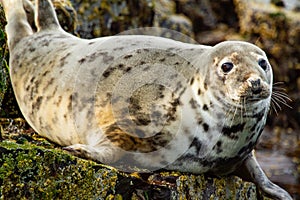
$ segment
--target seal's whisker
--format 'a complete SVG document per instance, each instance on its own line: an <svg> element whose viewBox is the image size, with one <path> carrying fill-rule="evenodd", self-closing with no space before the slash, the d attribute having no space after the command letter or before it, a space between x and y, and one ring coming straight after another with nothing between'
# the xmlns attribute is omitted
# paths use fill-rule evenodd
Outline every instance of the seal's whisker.
<svg viewBox="0 0 300 200"><path fill-rule="evenodd" d="M286 91L286 89L282 87L273 86L273 90L278 91Z"/></svg>
<svg viewBox="0 0 300 200"><path fill-rule="evenodd" d="M291 102L293 100L289 98L287 94L283 92L273 91L272 97L273 96L280 97L281 98Z"/></svg>
<svg viewBox="0 0 300 200"><path fill-rule="evenodd" d="M278 85L284 85L284 82L281 81L273 83L273 86Z"/></svg>
<svg viewBox="0 0 300 200"><path fill-rule="evenodd" d="M274 96L273 99L274 101L278 103L278 102L281 103L286 106L292 109L293 108L289 105L288 104L285 99L282 98L277 96Z"/></svg>
<svg viewBox="0 0 300 200"><path fill-rule="evenodd" d="M223 128L227 123L228 118L231 122L229 123L232 124L232 118L230 118L230 114L234 108L234 107L235 106L231 105L229 110L226 112L224 121L223 122Z"/></svg>
<svg viewBox="0 0 300 200"><path fill-rule="evenodd" d="M290 99L287 99L281 96L274 95L272 98L275 100L287 105L287 107L291 107L287 104L289 103L286 101Z"/></svg>
<svg viewBox="0 0 300 200"><path fill-rule="evenodd" d="M243 119L244 114L245 113L247 112L246 99L246 97L244 97L243 100L243 106L241 110L241 116L242 118ZM243 120L242 119L242 122L243 122Z"/></svg>
<svg viewBox="0 0 300 200"><path fill-rule="evenodd" d="M278 114L278 112L276 107L278 106L272 101L271 102L271 107L270 111L271 113L273 109L274 110L276 114L277 116ZM278 104L280 111L281 109L281 108Z"/></svg>
<svg viewBox="0 0 300 200"><path fill-rule="evenodd" d="M287 107L292 109L292 107L287 103L293 101L291 100L293 99L289 98L285 88L278 86L280 85L284 85L284 82L277 82L273 84L273 91L271 97L271 108L275 111L276 115L278 115L278 111L282 110L281 105L279 104L281 104Z"/></svg>
<svg viewBox="0 0 300 200"><path fill-rule="evenodd" d="M234 120L237 113L238 107L237 106L233 106L235 107L234 110L233 117L232 117L230 126L232 126L234 124Z"/></svg>

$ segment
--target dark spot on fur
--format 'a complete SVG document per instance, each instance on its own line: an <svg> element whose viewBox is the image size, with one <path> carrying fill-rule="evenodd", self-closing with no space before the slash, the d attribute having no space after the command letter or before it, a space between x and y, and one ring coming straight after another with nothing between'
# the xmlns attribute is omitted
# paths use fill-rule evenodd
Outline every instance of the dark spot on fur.
<svg viewBox="0 0 300 200"><path fill-rule="evenodd" d="M33 83L35 79L35 77L33 77L30 79L30 83Z"/></svg>
<svg viewBox="0 0 300 200"><path fill-rule="evenodd" d="M141 126L139 125L145 126L149 125L151 122L151 121L148 117L144 116L146 117L139 116L138 118L133 120L136 124L136 125Z"/></svg>
<svg viewBox="0 0 300 200"><path fill-rule="evenodd" d="M193 85L194 81L194 76L192 79L191 77L190 84L191 85Z"/></svg>
<svg viewBox="0 0 300 200"><path fill-rule="evenodd" d="M128 55L124 56L124 59L128 59L132 57L134 55L129 54L131 55Z"/></svg>
<svg viewBox="0 0 300 200"><path fill-rule="evenodd" d="M80 64L84 64L82 63L86 62L86 58L83 58L78 61Z"/></svg>
<svg viewBox="0 0 300 200"><path fill-rule="evenodd" d="M163 62L167 59L163 58L162 58L158 61Z"/></svg>
<svg viewBox="0 0 300 200"><path fill-rule="evenodd" d="M222 131L222 134L230 138L230 139L234 139L234 140L238 139L239 136L235 133L242 132L243 132L244 127L246 123L244 123L240 124L234 125L230 127L225 126L223 127L221 133Z"/></svg>
<svg viewBox="0 0 300 200"><path fill-rule="evenodd" d="M251 150L255 147L253 146L256 144L251 141L248 145L241 148L238 153L240 155L246 152L247 153L251 151L253 151Z"/></svg>
<svg viewBox="0 0 300 200"><path fill-rule="evenodd" d="M203 110L206 111L208 111L208 107L205 103L203 106Z"/></svg>
<svg viewBox="0 0 300 200"><path fill-rule="evenodd" d="M60 65L63 66L66 64L66 60L68 56L70 56L71 53L70 52L68 53L63 57L60 59Z"/></svg>
<svg viewBox="0 0 300 200"><path fill-rule="evenodd" d="M39 110L42 102L43 97L41 96L40 95L37 99L35 104L33 104L35 109Z"/></svg>
<svg viewBox="0 0 300 200"><path fill-rule="evenodd" d="M30 85L29 85L24 89L27 91L29 91L30 87Z"/></svg>
<svg viewBox="0 0 300 200"><path fill-rule="evenodd" d="M34 52L36 49L37 48L31 47L29 49L30 52Z"/></svg>
<svg viewBox="0 0 300 200"><path fill-rule="evenodd" d="M265 109L263 109L258 113L253 116L255 119L256 117L257 123L261 121L265 114Z"/></svg>
<svg viewBox="0 0 300 200"><path fill-rule="evenodd" d="M46 87L48 87L54 83L54 78L51 78L48 82Z"/></svg>
<svg viewBox="0 0 300 200"><path fill-rule="evenodd" d="M56 104L58 106L59 106L62 100L62 96L59 96L57 101Z"/></svg>
<svg viewBox="0 0 300 200"><path fill-rule="evenodd" d="M206 81L204 84L204 89L207 90L208 88Z"/></svg>
<svg viewBox="0 0 300 200"><path fill-rule="evenodd" d="M132 68L130 67L128 67L124 70L127 72L131 71Z"/></svg>
<svg viewBox="0 0 300 200"><path fill-rule="evenodd" d="M189 102L192 108L195 109L197 108L197 102L193 99L192 98Z"/></svg>
<svg viewBox="0 0 300 200"><path fill-rule="evenodd" d="M194 138L190 146L190 148L195 147L196 151L196 155L200 155L200 152L202 144L200 140L198 138Z"/></svg>
<svg viewBox="0 0 300 200"><path fill-rule="evenodd" d="M201 89L199 87L198 91L198 95L201 95Z"/></svg>
<svg viewBox="0 0 300 200"><path fill-rule="evenodd" d="M106 70L103 74L103 75L106 79L110 74L110 71L108 70Z"/></svg>
<svg viewBox="0 0 300 200"><path fill-rule="evenodd" d="M255 131L253 131L252 130L251 135L249 135L246 137L246 141L248 141L252 140L254 136L258 135L260 134Z"/></svg>
<svg viewBox="0 0 300 200"><path fill-rule="evenodd" d="M219 140L213 148L213 150L216 150L217 154L221 153L223 151L221 147L222 143L223 142Z"/></svg>
<svg viewBox="0 0 300 200"><path fill-rule="evenodd" d="M115 145L127 151L132 151L144 153L152 152L157 150L162 147L166 146L166 145L170 140L170 136L171 134L167 132L159 132L157 133L153 136L145 138L136 137L125 132L116 124L112 124L105 132L106 137ZM137 133L140 135L145 135L142 133Z"/></svg>
<svg viewBox="0 0 300 200"><path fill-rule="evenodd" d="M181 105L180 99L179 98L177 98L175 99L171 102L172 103L170 104L174 107Z"/></svg>
<svg viewBox="0 0 300 200"><path fill-rule="evenodd" d="M203 126L204 131L207 132L209 129L209 125L206 123L204 123Z"/></svg>
<svg viewBox="0 0 300 200"><path fill-rule="evenodd" d="M44 77L49 73L51 72L48 70L46 71L41 75Z"/></svg>
<svg viewBox="0 0 300 200"><path fill-rule="evenodd" d="M172 52L168 52L167 55L169 57L174 57L176 54Z"/></svg>

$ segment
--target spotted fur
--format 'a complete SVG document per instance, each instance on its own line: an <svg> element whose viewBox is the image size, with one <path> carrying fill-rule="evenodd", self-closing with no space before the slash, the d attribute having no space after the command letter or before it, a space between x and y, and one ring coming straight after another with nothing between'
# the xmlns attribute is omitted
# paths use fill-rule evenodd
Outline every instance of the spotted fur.
<svg viewBox="0 0 300 200"><path fill-rule="evenodd" d="M211 173L217 175L225 175L238 172L241 166L252 175L250 179L257 184L266 194L279 199L291 199L287 192L270 182L261 170L252 153L265 124L270 103L272 88L272 70L263 51L254 45L244 42L223 42L213 47L183 43L164 38L149 36L116 36L87 40L77 38L63 31L59 25L51 3L47 0L36 0L36 32L27 20L21 0L3 1L8 24L7 29L10 54L11 79L16 97L23 114L31 126L41 135L60 145L73 154L105 163L113 164L122 161L127 165L129 156L131 164L141 168L154 169L161 167L168 169L196 173ZM262 58L268 65L260 66ZM262 184L265 180L268 184Z"/></svg>

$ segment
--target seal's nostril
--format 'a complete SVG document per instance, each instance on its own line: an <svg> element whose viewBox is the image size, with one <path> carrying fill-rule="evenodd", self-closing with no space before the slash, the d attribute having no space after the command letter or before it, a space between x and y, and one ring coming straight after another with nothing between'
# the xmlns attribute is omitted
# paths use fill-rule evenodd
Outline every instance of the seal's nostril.
<svg viewBox="0 0 300 200"><path fill-rule="evenodd" d="M251 85L251 89L253 93L254 94L258 94L262 91L261 87L261 83L260 79L255 79L257 80L250 80Z"/></svg>

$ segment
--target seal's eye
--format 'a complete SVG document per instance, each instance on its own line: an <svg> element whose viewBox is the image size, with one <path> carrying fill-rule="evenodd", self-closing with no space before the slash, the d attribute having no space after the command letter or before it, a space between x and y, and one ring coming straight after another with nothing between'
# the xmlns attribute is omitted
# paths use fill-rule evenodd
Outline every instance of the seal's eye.
<svg viewBox="0 0 300 200"><path fill-rule="evenodd" d="M225 74L226 73L227 73L231 71L234 65L232 65L234 64L230 62L226 62L222 64L221 68Z"/></svg>
<svg viewBox="0 0 300 200"><path fill-rule="evenodd" d="M264 70L267 70L268 66L268 62L264 59L259 59L258 63L260 67Z"/></svg>

